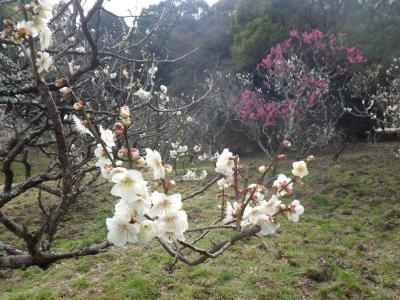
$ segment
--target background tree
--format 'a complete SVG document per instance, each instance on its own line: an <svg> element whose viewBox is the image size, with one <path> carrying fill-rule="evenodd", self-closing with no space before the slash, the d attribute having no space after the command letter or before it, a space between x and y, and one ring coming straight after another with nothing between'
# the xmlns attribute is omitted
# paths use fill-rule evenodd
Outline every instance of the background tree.
<svg viewBox="0 0 400 300"><path fill-rule="evenodd" d="M269 53L258 65L258 69L263 79L263 84L258 88L245 91L238 102L231 102L237 118L248 127L248 136L256 142L263 151L268 154L279 145L279 140L289 138L292 142L295 149L300 152L306 152L313 148L327 145L337 136L336 125L344 113L345 104L341 96L341 92L347 84L350 65L364 62L364 57L361 51L356 48L346 46L333 34L325 35L317 29L301 33L295 29L290 32L290 37L272 48Z"/></svg>

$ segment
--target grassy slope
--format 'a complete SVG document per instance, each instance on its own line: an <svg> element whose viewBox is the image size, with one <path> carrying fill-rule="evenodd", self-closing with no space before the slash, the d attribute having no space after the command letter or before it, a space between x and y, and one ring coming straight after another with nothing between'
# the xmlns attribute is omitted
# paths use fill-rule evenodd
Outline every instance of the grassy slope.
<svg viewBox="0 0 400 300"><path fill-rule="evenodd" d="M395 299L400 293L400 259L398 254L400 242L400 195L399 174L400 160L393 157L390 152L392 145L358 145L346 150L337 162L332 162L329 156L319 156L310 169L310 176L305 178L306 185L295 193L295 197L301 200L306 210L298 224L281 223L281 233L262 239L254 239L238 243L222 256L197 267L188 267L182 264L171 274L164 270L171 260L155 242L145 246L132 246L121 249L114 249L98 256L59 262L45 271L34 267L24 271L3 272L0 282L0 299L232 299ZM97 188L76 205L74 214L67 216L55 247L59 249L69 249L82 246L91 241L104 239L106 233L104 219L112 214L114 199ZM216 211L215 189L192 202L185 205L191 219L199 224L215 217ZM30 219L35 216L35 211L29 211L25 197L8 209L22 219L29 213ZM195 183L185 187L185 194L197 188ZM256 159L247 159L252 163Z"/></svg>

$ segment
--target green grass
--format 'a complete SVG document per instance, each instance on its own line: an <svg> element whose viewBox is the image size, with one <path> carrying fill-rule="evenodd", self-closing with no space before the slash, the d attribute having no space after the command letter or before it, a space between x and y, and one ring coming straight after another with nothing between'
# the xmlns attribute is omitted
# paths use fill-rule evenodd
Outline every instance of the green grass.
<svg viewBox="0 0 400 300"><path fill-rule="evenodd" d="M124 248L114 248L99 255L58 262L45 271L36 267L0 273L0 299L202 299L396 299L400 293L400 262L398 250L400 243L400 161L392 156L390 152L392 145L355 145L345 151L338 161L332 162L329 155L319 157L310 167L310 175L304 178L305 185L294 192L294 198L300 199L306 210L297 225L281 220L281 230L276 234L262 239L256 238L239 242L221 256L196 267L178 264L173 273L165 271L172 260L155 241L143 246L132 245ZM86 245L92 241L101 241L106 235L105 218L111 216L115 199L98 188L85 194L64 219L54 245L55 250L65 250ZM193 222L190 227L196 227L216 219L218 215L216 196L217 188L213 188L205 194L183 204ZM6 209L31 226L40 220L40 215L32 207L34 194L29 194L22 200L12 201ZM198 183L177 182L177 187L185 196L199 188ZM210 235L211 241L201 243L204 248L223 238L225 232L218 231ZM250 163L256 168L263 158L245 158L241 163ZM0 231L0 239L13 238ZM187 235L189 241L195 234ZM29 213L29 220L22 219Z"/></svg>

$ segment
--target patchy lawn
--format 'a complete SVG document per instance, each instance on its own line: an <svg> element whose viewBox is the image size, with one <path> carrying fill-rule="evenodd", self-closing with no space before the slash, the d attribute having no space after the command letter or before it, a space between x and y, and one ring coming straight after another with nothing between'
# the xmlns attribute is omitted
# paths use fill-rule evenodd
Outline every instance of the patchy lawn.
<svg viewBox="0 0 400 300"><path fill-rule="evenodd" d="M172 274L164 270L172 260L155 241L145 246L130 246L122 249L114 248L100 255L72 260L61 261L44 271L35 267L26 270L4 271L0 272L0 299L233 299L397 299L400 294L400 258L399 254L400 234L400 159L395 158L392 153L400 144L359 144L349 146L337 161L331 161L332 154L318 156L310 167L310 175L304 178L305 184L301 189L295 190L294 197L302 201L306 211L297 224L282 221L280 233L261 239L256 238L236 244L222 256L196 267L188 267L180 263ZM114 198L99 187L88 192L74 207L74 211L64 219L54 247L58 249L69 249L86 245L92 241L100 241L106 236L105 217L112 217ZM215 219L218 214L215 193L218 189L214 188L184 206L195 225ZM31 209L30 202L35 201L35 190L21 199L12 202L6 209L29 226L40 218L39 212ZM199 187L196 183L178 183L177 187L186 195ZM255 167L262 161L262 157L241 159ZM0 239L13 239L0 230Z"/></svg>

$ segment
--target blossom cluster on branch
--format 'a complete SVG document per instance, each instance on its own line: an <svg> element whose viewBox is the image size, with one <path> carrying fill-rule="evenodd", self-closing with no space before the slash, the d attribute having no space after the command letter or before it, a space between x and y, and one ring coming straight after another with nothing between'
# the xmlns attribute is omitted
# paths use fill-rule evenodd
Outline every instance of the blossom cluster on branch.
<svg viewBox="0 0 400 300"><path fill-rule="evenodd" d="M146 163L135 169L123 168L122 164L132 164L132 155L127 162L113 162L112 155L110 139L113 135L111 130L101 130L103 143L98 144L106 155L96 155L98 159L96 165L101 168L105 178L114 184L111 190L111 194L121 198L115 206L115 213L113 217L106 220L108 232L107 240L117 246L123 246L129 243L146 243L154 237L158 238L161 243L169 243L174 245L186 242L183 233L189 228L187 213L183 210L181 194L168 194L175 185L174 181L166 178L167 173L171 172L171 166L161 160L161 156L156 150L146 149L146 153L142 159ZM258 236L263 236L275 233L280 226L277 215L284 215L289 221L297 222L304 209L298 200L294 200L286 206L279 198L292 192L293 184L302 184L302 178L308 174L307 163L313 161L313 156L308 156L306 161L293 162L292 179L281 173L269 188L263 184L263 179L273 166L262 166L258 169L262 174L261 180L240 190L240 176L239 157L232 154L227 148L217 158L215 171L221 175L217 183L220 189L219 195L222 199L220 207L220 226L226 226L240 232L255 226L259 229L253 232ZM146 181L141 173L147 167L153 171L153 180L162 188L162 192L156 191L150 192ZM235 202L229 201L228 191L232 188L235 193ZM281 144L285 147L290 147L290 142L286 140ZM285 155L279 154L277 160L285 159ZM267 200L268 191L272 191L271 197ZM169 248L178 253L179 248ZM234 222L236 226L228 226ZM137 149L132 150L137 153ZM107 171L103 170L107 166Z"/></svg>
<svg viewBox="0 0 400 300"><path fill-rule="evenodd" d="M188 199L179 193L170 194L175 185L175 181L167 178L167 174L172 172L172 167L162 160L160 153L156 150L147 148L142 155L138 149L129 148L127 156L118 156L121 160L114 160L114 153L119 153L114 140L121 137L111 130L99 126L100 142L97 146L95 153L96 157L96 166L100 168L104 178L113 184L111 194L119 198L114 210L114 216L106 220L108 241L117 246L123 246L129 243L145 243L156 237L169 252L183 261L186 259L177 245L181 244L203 255L205 251L194 247L194 242L187 242L184 235L189 228L188 214L183 209L183 199ZM293 163L292 178L280 173L270 186L266 184L265 177L274 167L277 162L287 157L282 153L278 154L275 161L270 165L263 165L258 168L262 178L257 182L241 188L241 168L238 157L225 148L216 161L215 172L221 174L211 183L216 183L219 188L218 196L221 200L219 221L214 226L202 228L203 230L220 228L235 229L236 234L250 230L250 235L264 236L275 233L280 226L278 219L279 214L285 216L289 221L298 222L300 215L304 212L304 208L297 199L286 205L279 199L283 196L292 194L293 185L303 185L302 178L308 174L307 164L313 160L314 156L309 156L303 161L297 161ZM151 192L145 174L148 169L152 170L152 179L162 191L155 190ZM120 111L121 118L127 118L131 115L127 107L122 107ZM281 145L281 149L290 148L291 144L288 140L284 140ZM230 189L234 192L234 202L230 200ZM85 116L84 107L81 111ZM180 147L175 143L174 148Z"/></svg>
<svg viewBox="0 0 400 300"><path fill-rule="evenodd" d="M359 103L353 109L349 108L349 113L360 116L368 116L373 122L373 131L378 132L395 133L400 131L400 107L399 103L400 87L400 58L394 57L388 66L379 65L368 68L362 72L358 72L353 76L349 90L353 92L353 100Z"/></svg>
<svg viewBox="0 0 400 300"><path fill-rule="evenodd" d="M24 13L28 20L18 21L17 25L11 19L5 19L3 22L6 28L2 33L4 38L9 38L14 43L21 46L28 56L30 51L24 47L24 42L28 42L29 38L32 43L36 42L38 47L42 51L38 51L32 56L39 73L46 72L51 68L53 61L49 53L45 52L42 52L50 46L52 42L52 32L49 27L48 24L52 15L51 11L52 7L51 2L46 0L39 0L36 2L32 2L23 6L22 8Z"/></svg>

